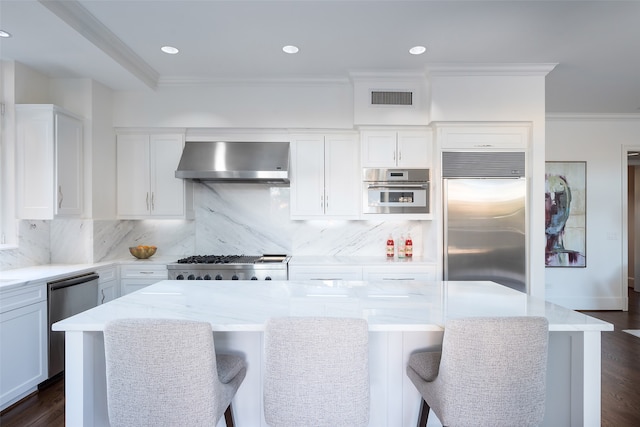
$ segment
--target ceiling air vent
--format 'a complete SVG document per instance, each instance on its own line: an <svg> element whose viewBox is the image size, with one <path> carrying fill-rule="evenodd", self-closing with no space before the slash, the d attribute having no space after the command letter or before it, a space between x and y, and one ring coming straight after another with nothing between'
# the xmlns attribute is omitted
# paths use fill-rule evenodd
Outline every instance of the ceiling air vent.
<svg viewBox="0 0 640 427"><path fill-rule="evenodd" d="M371 105L400 105L409 106L413 105L412 100L413 92L402 92L380 91L371 91Z"/></svg>

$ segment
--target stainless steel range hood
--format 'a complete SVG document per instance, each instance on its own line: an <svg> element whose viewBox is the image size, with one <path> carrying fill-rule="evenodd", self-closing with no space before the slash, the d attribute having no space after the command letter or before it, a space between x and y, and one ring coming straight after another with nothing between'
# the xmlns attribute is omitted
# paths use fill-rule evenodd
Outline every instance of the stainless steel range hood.
<svg viewBox="0 0 640 427"><path fill-rule="evenodd" d="M289 142L229 142L217 141L213 142L187 141L184 148L181 159L175 174L177 178L207 181L249 183L289 183L288 171L289 167Z"/></svg>

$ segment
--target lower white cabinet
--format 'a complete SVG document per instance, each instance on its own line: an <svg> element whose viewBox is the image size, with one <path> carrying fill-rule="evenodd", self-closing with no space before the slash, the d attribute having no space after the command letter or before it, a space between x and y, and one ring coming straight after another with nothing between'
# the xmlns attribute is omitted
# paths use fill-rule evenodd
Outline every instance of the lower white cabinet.
<svg viewBox="0 0 640 427"><path fill-rule="evenodd" d="M47 357L47 299L46 284L42 283L38 285L18 288L0 293L0 410L4 409L34 391L39 383L47 379L48 370Z"/></svg>
<svg viewBox="0 0 640 427"><path fill-rule="evenodd" d="M119 297L120 295L120 288L118 278L118 268L115 266L111 266L97 269L96 271L99 276L98 287L98 305L103 304Z"/></svg>
<svg viewBox="0 0 640 427"><path fill-rule="evenodd" d="M120 289L121 295L125 295L131 293L168 278L168 274L166 265L160 264L138 265L130 265L121 265L120 271L121 279L121 285Z"/></svg>

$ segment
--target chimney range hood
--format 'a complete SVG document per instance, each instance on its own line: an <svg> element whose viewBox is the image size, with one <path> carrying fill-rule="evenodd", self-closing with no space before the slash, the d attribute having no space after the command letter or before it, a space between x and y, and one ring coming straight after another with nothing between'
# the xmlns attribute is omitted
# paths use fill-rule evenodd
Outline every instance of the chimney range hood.
<svg viewBox="0 0 640 427"><path fill-rule="evenodd" d="M257 142L187 141L174 177L203 181L248 183L289 183L288 171L289 167L289 142Z"/></svg>

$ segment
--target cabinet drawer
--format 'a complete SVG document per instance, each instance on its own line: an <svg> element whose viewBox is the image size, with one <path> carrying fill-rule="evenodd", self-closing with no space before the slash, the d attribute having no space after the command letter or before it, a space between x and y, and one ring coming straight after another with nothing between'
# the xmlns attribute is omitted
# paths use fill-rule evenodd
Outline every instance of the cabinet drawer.
<svg viewBox="0 0 640 427"><path fill-rule="evenodd" d="M166 279L168 276L167 268L166 265L154 265L140 266L126 265L121 266L121 279L130 278L157 278Z"/></svg>
<svg viewBox="0 0 640 427"><path fill-rule="evenodd" d="M372 266L363 268L363 280L372 281L431 281L435 280L435 267L429 266L400 266Z"/></svg>
<svg viewBox="0 0 640 427"><path fill-rule="evenodd" d="M47 297L46 284L43 283L38 285L31 285L8 291L2 292L0 295L0 313L21 307L41 301L46 301Z"/></svg>
<svg viewBox="0 0 640 427"><path fill-rule="evenodd" d="M117 267L112 267L114 268L98 269L97 268L96 272L99 276L99 283L103 283L111 281L116 280L117 276Z"/></svg>
<svg viewBox="0 0 640 427"><path fill-rule="evenodd" d="M362 268L358 266L333 266L319 267L289 267L289 280L362 280Z"/></svg>

